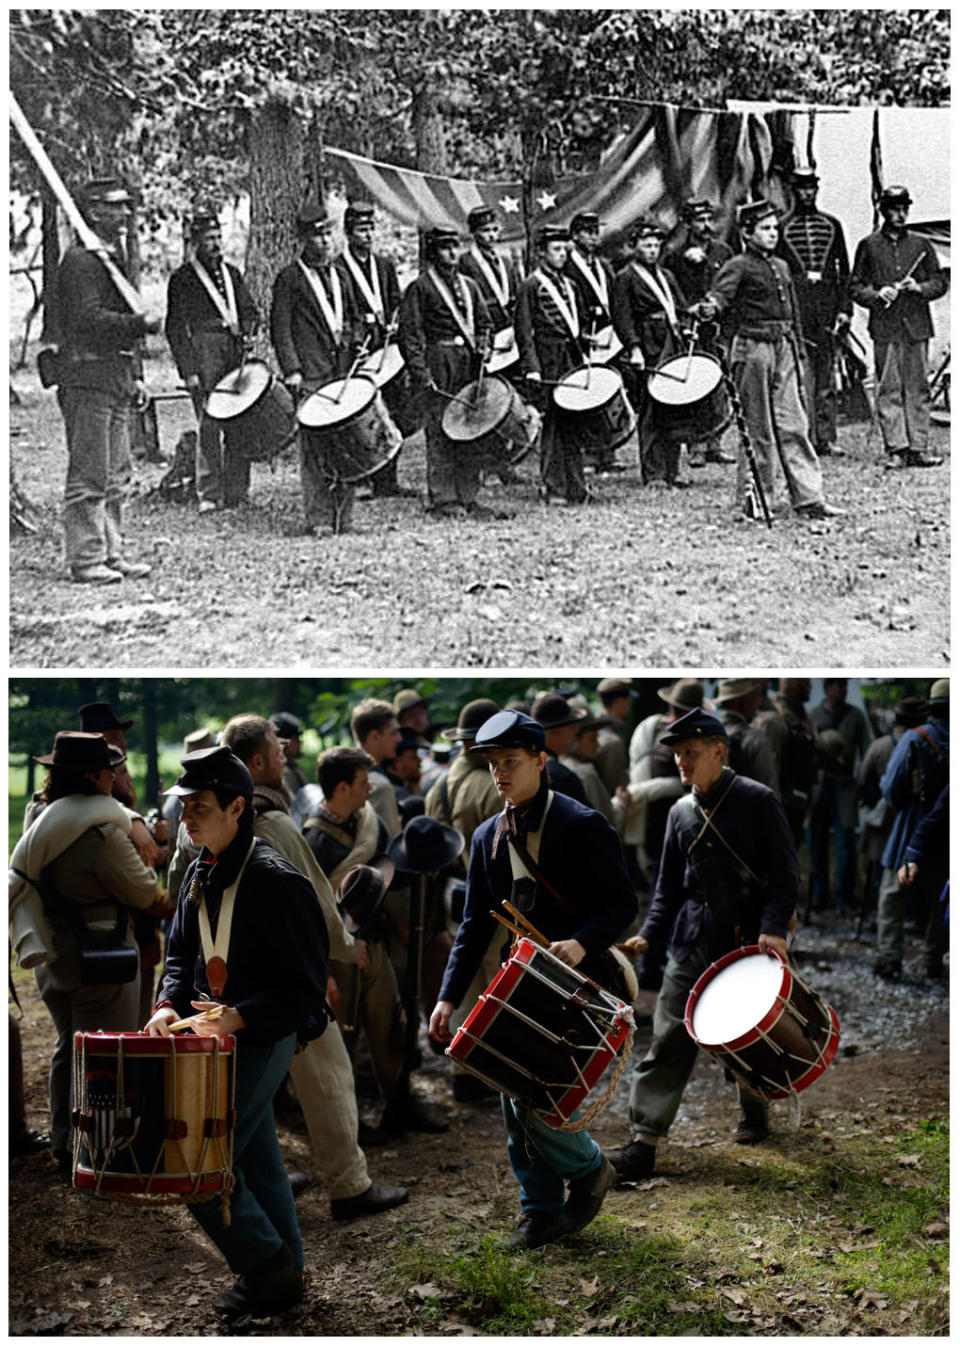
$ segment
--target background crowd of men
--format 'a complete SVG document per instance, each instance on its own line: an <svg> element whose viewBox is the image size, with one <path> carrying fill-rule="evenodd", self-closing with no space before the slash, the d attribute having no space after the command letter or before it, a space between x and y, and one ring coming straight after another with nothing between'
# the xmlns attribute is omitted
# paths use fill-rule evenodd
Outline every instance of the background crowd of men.
<svg viewBox="0 0 960 1346"><path fill-rule="evenodd" d="M377 494L417 494L397 484L397 459L404 439L421 427L426 439L426 507L433 516L489 518L497 511L478 500L484 472L509 484L519 460L538 443L541 499L574 506L591 498L590 476L618 470L617 452L638 429L642 480L674 488L689 484L685 466L732 462L719 437L735 413L740 436L735 497L743 519L760 518L762 507L820 519L842 512L824 499L821 458L842 452L837 443L837 360L851 345L852 304L866 308L874 347L876 412L889 467L936 467L941 460L929 452L929 303L945 293L947 282L931 242L907 227L911 198L906 186L887 186L880 197L881 228L858 243L851 268L841 222L817 209L818 178L812 169L797 168L791 178L793 202L785 217L767 200L747 202L736 214L737 253L717 237L717 209L710 200L690 199L670 236L658 218L641 215L618 242L615 264L601 253L602 222L591 212L538 231L532 269L526 277L500 244L501 225L494 209L478 207L465 221L468 247L459 229L433 228L424 238L421 272L402 292L394 259L375 247L375 209L364 201L347 204L338 256L335 220L322 202L307 202L295 218L300 252L275 277L269 314L260 314L239 271L224 260L217 209L198 204L189 223L188 256L169 279L165 331L180 377L194 404L198 420L193 480L200 513L236 506L248 495L250 458L251 425L207 414L209 396L222 380L245 366L259 330L267 331L280 372L276 413L297 431L293 410L313 401L319 413L300 417L299 450L305 530L319 537L348 529L359 480ZM160 315L133 314L114 280L126 268L123 241L132 199L119 178L87 183L79 202L103 248L70 247L61 259L57 298L63 337L45 382L57 384L69 455L64 517L68 569L79 582L106 584L145 576L147 568L124 551L120 509L130 473L130 416L143 391L139 342L162 325ZM339 384L371 360L386 372L362 413L338 422ZM716 372L701 393L681 363L664 376L685 385L679 404L651 395L650 375L693 350ZM495 384L497 414L452 437L450 409L487 407ZM264 417L262 436L275 436L275 421Z"/></svg>

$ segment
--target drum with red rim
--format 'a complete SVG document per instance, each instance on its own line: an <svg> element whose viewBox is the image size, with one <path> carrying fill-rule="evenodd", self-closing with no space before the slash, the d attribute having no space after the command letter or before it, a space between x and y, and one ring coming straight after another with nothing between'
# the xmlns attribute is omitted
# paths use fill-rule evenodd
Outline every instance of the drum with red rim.
<svg viewBox="0 0 960 1346"><path fill-rule="evenodd" d="M521 939L454 1037L446 1053L483 1081L535 1111L546 1124L557 1129L568 1121L615 1058L633 1024L632 1008L528 939Z"/></svg>
<svg viewBox="0 0 960 1346"><path fill-rule="evenodd" d="M685 1027L698 1045L718 1055L741 1083L766 1099L783 1098L807 1088L824 1072L836 1053L840 1036L837 1015L778 954L762 952L756 944L732 951L710 965L697 980L688 997L685 1013Z"/></svg>
<svg viewBox="0 0 960 1346"><path fill-rule="evenodd" d="M204 1199L232 1188L232 1154L236 1117L234 1109L234 1037L188 1035L156 1037L138 1033L76 1033L74 1063L77 1132L73 1174L74 1186L116 1199L149 1205Z"/></svg>

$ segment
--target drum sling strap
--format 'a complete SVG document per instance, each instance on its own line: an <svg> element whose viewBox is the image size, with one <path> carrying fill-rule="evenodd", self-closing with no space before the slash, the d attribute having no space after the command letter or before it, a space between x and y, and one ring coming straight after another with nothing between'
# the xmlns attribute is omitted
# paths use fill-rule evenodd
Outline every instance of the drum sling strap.
<svg viewBox="0 0 960 1346"><path fill-rule="evenodd" d="M734 863L737 878L743 881L748 878L760 887L760 880L750 867L729 843L713 820L737 778L735 773L731 772L731 778L717 803L708 816L692 793L681 798L675 805L679 837L682 846L689 857L708 832L719 840ZM734 927L737 944L741 943L741 928L738 924Z"/></svg>
<svg viewBox="0 0 960 1346"><path fill-rule="evenodd" d="M223 891L217 923L217 933L214 939L204 897L201 893L198 909L198 918L207 979L214 996L218 1001L223 994L227 979L227 964L235 899L242 878L256 843L253 838L234 882Z"/></svg>
<svg viewBox="0 0 960 1346"><path fill-rule="evenodd" d="M576 915L575 909L552 884L538 864L540 842L544 825L554 797L554 791L548 791L547 800L540 826L535 833L528 834L536 856L520 837L513 833L506 833L510 848L510 862L514 879L530 877L569 914ZM615 993L628 1003L632 1003L639 989L634 970L624 955L614 946L610 946L603 954Z"/></svg>

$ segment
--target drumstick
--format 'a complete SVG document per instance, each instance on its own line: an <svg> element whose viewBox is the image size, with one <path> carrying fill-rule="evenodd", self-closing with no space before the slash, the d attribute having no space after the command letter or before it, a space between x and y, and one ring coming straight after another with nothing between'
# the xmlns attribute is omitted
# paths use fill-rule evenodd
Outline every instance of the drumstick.
<svg viewBox="0 0 960 1346"><path fill-rule="evenodd" d="M509 930L516 936L520 938L525 937L526 933L522 928L509 921L497 912L491 909L489 913L492 917Z"/></svg>
<svg viewBox="0 0 960 1346"><path fill-rule="evenodd" d="M224 1005L215 1005L208 1010L199 1012L194 1016L173 1022L169 1026L170 1032L176 1032L193 1026L194 1021L212 1022L220 1018L226 1009Z"/></svg>
<svg viewBox="0 0 960 1346"><path fill-rule="evenodd" d="M369 343L370 337L368 332L364 337L359 347L355 358L346 376L343 380L339 394L333 399L335 403L339 403L345 394L348 382L354 377L357 370L368 354Z"/></svg>
<svg viewBox="0 0 960 1346"><path fill-rule="evenodd" d="M532 925L521 912L508 901L504 900L501 904L515 920L519 922L533 938L545 948L549 947L551 941Z"/></svg>

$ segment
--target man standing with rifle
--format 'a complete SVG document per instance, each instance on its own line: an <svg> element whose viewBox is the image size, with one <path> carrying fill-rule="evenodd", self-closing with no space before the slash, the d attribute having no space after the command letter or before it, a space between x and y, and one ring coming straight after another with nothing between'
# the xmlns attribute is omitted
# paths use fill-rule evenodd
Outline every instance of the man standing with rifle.
<svg viewBox="0 0 960 1346"><path fill-rule="evenodd" d="M850 289L855 302L869 310L869 332L874 344L876 380L876 408L890 468L938 467L944 459L928 452L930 409L930 395L927 360L929 340L933 333L929 302L946 294L947 283L931 241L906 228L912 199L906 186L884 187L878 204L883 220L882 228L861 241L856 249Z"/></svg>
<svg viewBox="0 0 960 1346"><path fill-rule="evenodd" d="M773 508L780 472L785 479L791 508L802 518L825 519L845 513L824 501L821 468L808 434L808 424L802 401L799 352L800 333L798 309L787 263L774 255L779 239L778 209L769 201L760 199L740 207L737 220L746 250L721 266L707 295L696 307L699 316L710 321L722 313L734 333L729 356L734 388L741 404L749 444L742 442L737 474L737 496L746 517L757 517L748 476L750 446L757 457L760 496Z"/></svg>

